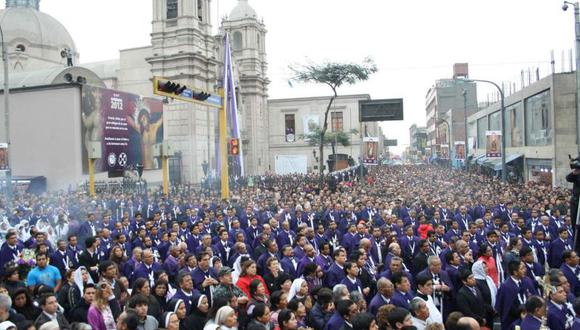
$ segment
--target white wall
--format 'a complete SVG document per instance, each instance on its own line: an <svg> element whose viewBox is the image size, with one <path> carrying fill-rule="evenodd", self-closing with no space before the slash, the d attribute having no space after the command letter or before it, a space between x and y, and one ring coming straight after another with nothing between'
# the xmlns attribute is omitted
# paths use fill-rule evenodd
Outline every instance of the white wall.
<svg viewBox="0 0 580 330"><path fill-rule="evenodd" d="M71 85L61 88L20 90L12 91L10 95L11 159L11 167L15 176L46 176L48 190L65 189L71 184L79 183L82 179L80 113L80 101L81 95L79 87ZM0 102L0 141L5 142L4 117L4 103L2 95Z"/></svg>

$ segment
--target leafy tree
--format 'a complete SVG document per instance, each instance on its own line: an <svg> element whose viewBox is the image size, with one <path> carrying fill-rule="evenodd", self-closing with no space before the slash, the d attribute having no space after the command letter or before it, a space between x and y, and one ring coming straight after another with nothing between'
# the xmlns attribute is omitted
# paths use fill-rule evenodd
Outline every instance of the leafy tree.
<svg viewBox="0 0 580 330"><path fill-rule="evenodd" d="M335 146L340 145L346 147L351 145L350 135L354 135L359 133L357 129L352 129L350 132L340 131L326 133L321 139L321 129L317 126L308 134L303 137L312 146L319 146L322 140L323 146L331 146L333 154L336 154Z"/></svg>
<svg viewBox="0 0 580 330"><path fill-rule="evenodd" d="M323 125L318 135L319 141L318 145L320 157L319 162L319 168L321 180L323 179L324 151L323 153L325 136L328 128L328 115L333 103L338 96L337 89L344 85L352 85L359 81L364 81L368 80L370 75L376 72L377 68L374 62L371 58L366 58L362 64L326 62L321 64L309 64L297 67L290 67L294 74L294 80L306 83L311 83L324 84L329 86L333 93L325 111Z"/></svg>

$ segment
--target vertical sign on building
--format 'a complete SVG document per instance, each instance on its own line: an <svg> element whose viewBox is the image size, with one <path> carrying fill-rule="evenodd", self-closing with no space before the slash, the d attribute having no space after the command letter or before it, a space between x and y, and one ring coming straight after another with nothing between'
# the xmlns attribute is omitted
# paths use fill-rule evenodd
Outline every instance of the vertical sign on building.
<svg viewBox="0 0 580 330"><path fill-rule="evenodd" d="M455 148L455 158L458 160L464 160L465 158L465 142L463 141L456 141L454 142Z"/></svg>
<svg viewBox="0 0 580 330"><path fill-rule="evenodd" d="M0 171L8 171L9 169L8 149L8 144L6 143L0 143Z"/></svg>
<svg viewBox="0 0 580 330"><path fill-rule="evenodd" d="M365 137L363 140L364 145L363 146L363 163L366 165L378 165L378 147L379 137Z"/></svg>
<svg viewBox="0 0 580 330"><path fill-rule="evenodd" d="M497 157L501 157L501 151L502 147L501 142L501 131L486 131L486 157L490 158Z"/></svg>

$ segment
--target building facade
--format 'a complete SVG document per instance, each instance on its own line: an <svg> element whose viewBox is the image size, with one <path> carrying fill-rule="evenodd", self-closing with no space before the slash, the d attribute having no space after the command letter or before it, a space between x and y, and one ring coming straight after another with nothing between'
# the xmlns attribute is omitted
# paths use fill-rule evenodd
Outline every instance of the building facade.
<svg viewBox="0 0 580 330"><path fill-rule="evenodd" d="M269 163L268 170L280 174L288 173L291 167L300 172L305 173L319 170L319 150L317 145L312 145L308 140L308 136L318 127L323 127L324 113L331 97L307 97L309 98L277 99L268 101L269 128ZM350 146L337 145L335 153L351 156L354 161L358 163L362 146L361 135L379 138L379 150L383 150L383 135L378 124L374 122L360 123L359 118L359 101L371 100L369 94L340 96L334 101L328 116L328 133L340 131L344 132L350 137ZM324 162L326 167L329 155L332 155L332 149L329 145L324 147Z"/></svg>
<svg viewBox="0 0 580 330"><path fill-rule="evenodd" d="M426 127L419 127L414 123L409 129L410 138L410 142L409 147L407 153L407 158L415 161L422 160L425 155L425 149L427 145L427 132Z"/></svg>
<svg viewBox="0 0 580 330"><path fill-rule="evenodd" d="M576 140L577 131L576 120L576 87L575 72L553 74L542 79L505 98L505 123L506 159L508 167L508 175L517 177L525 181L532 180L555 186L566 186L565 176L570 172L568 155L576 155L578 148ZM499 175L501 168L501 158L486 158L486 130L501 130L501 108L500 103L495 103L468 118L468 133L475 147L474 162L491 169Z"/></svg>
<svg viewBox="0 0 580 330"><path fill-rule="evenodd" d="M265 47L266 31L265 26L247 0L239 0L228 17L222 21L218 35L212 35L210 0L181 1L175 0L152 0L153 12L151 44L142 47L120 50L120 57L116 59L79 65L79 54L72 38L64 26L50 16L40 11L39 0L6 0L6 9L0 12L0 22L3 26L10 64L10 88L30 87L73 82L77 82L78 75L72 75L73 81L64 80L69 56L75 72L84 70L83 83L100 86L145 96L153 96L152 77L159 76L173 80L196 90L203 90L216 95L222 83L224 46L223 41L226 32L231 34L236 91L243 146L246 174L263 173L267 168L268 141L267 136L267 88L269 81L266 75L267 67ZM207 107L166 99L164 110L164 139L171 141L178 153L181 178L187 182L199 182L205 175L202 165L206 161L212 170L216 168L217 133L217 112ZM159 175L145 171L144 178L151 179ZM22 173L30 176L36 173Z"/></svg>
<svg viewBox="0 0 580 330"><path fill-rule="evenodd" d="M427 144L433 154L441 158L447 159L454 158L454 142L459 141L465 141L465 113L469 116L477 111L477 92L475 83L462 81L457 79L442 79L436 81L434 85L428 90L426 97L426 123Z"/></svg>

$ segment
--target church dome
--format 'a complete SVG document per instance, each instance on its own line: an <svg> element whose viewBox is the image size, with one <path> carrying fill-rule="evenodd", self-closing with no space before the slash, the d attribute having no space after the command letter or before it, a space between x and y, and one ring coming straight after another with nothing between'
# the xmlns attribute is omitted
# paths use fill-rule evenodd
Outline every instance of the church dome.
<svg viewBox="0 0 580 330"><path fill-rule="evenodd" d="M249 5L248 0L239 0L238 4L233 9L230 14L229 19L230 20L240 20L250 18L257 19L257 15L255 10Z"/></svg>
<svg viewBox="0 0 580 330"><path fill-rule="evenodd" d="M31 46L35 46L60 52L64 48L69 48L73 53L76 53L76 48L73 39L65 27L58 21L51 16L41 12L30 6L17 6L6 8L0 12L0 22L6 39L6 43L15 48L21 42ZM9 48L9 53L13 50Z"/></svg>

